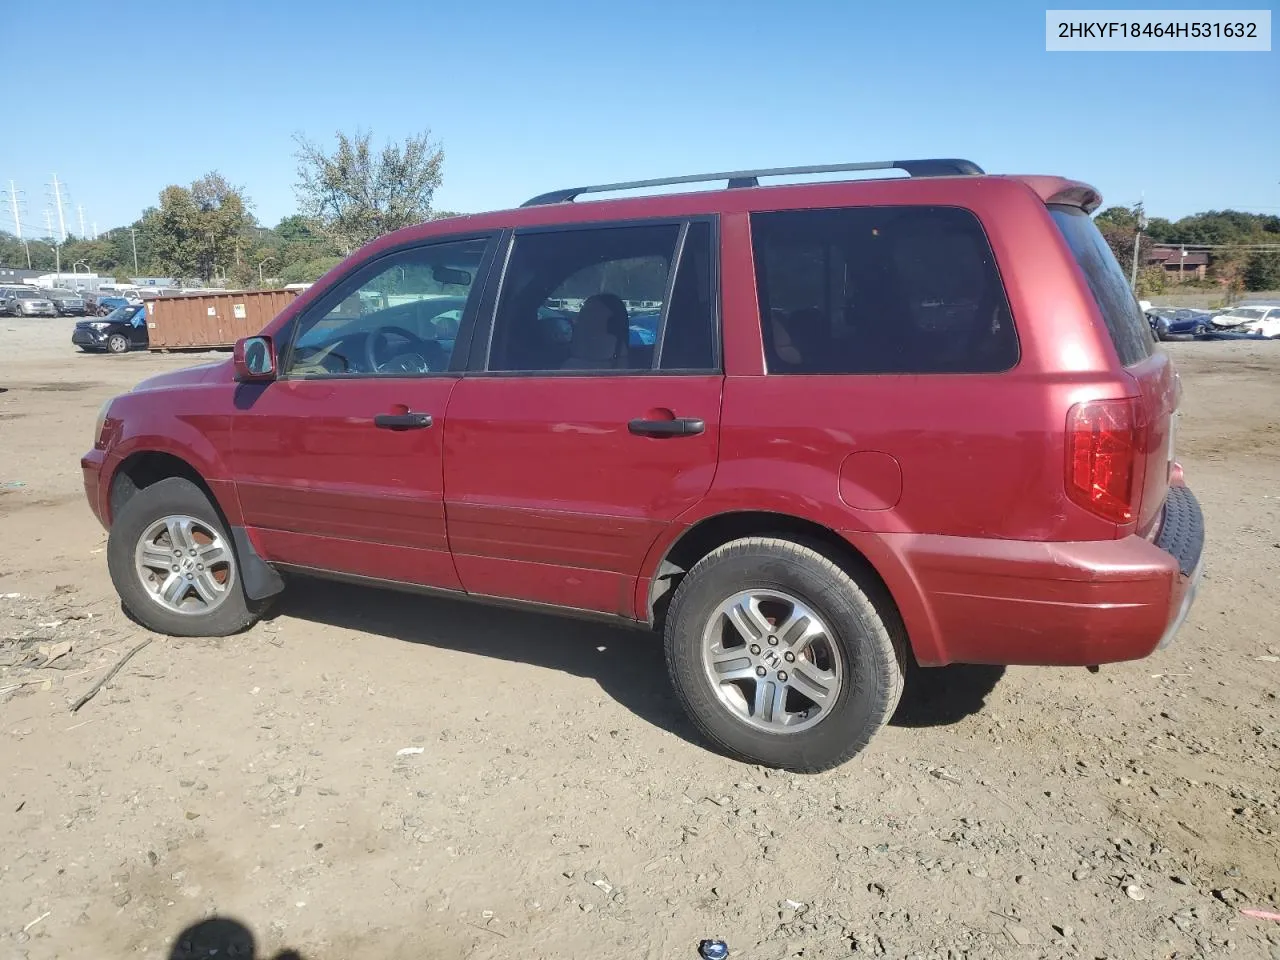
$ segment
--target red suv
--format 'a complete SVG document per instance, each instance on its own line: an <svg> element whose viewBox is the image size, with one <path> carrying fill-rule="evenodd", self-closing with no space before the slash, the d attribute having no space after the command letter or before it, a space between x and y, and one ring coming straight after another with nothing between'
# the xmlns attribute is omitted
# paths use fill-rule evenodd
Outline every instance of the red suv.
<svg viewBox="0 0 1280 960"><path fill-rule="evenodd" d="M289 574L310 574L610 617L662 630L676 693L707 738L738 757L798 770L822 770L853 756L895 710L907 662L1086 665L1144 657L1170 640L1193 602L1204 538L1200 509L1172 455L1179 382L1089 215L1101 200L1089 185L1050 176L988 176L967 160L927 160L731 173L556 191L515 210L425 223L390 234L352 255L225 361L152 378L104 407L83 470L89 504L109 530L109 571L126 608L152 630L177 635L225 635L247 628ZM885 168L908 177L759 187L759 176ZM728 189L577 203L584 193L724 179Z"/></svg>

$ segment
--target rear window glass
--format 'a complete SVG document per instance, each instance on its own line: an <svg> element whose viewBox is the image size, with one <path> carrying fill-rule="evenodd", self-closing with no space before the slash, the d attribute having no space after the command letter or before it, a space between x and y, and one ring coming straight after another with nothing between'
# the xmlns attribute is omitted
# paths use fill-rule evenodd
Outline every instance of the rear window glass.
<svg viewBox="0 0 1280 960"><path fill-rule="evenodd" d="M1112 251L1089 215L1079 208L1053 205L1049 209L1083 273L1100 311L1122 365L1130 366L1150 356L1154 348L1152 331Z"/></svg>
<svg viewBox="0 0 1280 960"><path fill-rule="evenodd" d="M1005 294L987 238L973 213L957 208L913 206L790 211L754 214L751 221L763 337L769 374L890 374L999 372L1016 365L1019 347Z"/></svg>

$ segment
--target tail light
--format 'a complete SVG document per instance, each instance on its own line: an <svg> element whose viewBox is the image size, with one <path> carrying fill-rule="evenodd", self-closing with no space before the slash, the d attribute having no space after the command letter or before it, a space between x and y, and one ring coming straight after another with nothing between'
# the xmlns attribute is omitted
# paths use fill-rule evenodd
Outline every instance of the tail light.
<svg viewBox="0 0 1280 960"><path fill-rule="evenodd" d="M1137 510L1140 428L1137 401L1132 399L1090 401L1074 405L1068 412L1066 436L1067 445L1066 488L1070 499L1101 518L1120 524L1134 522Z"/></svg>

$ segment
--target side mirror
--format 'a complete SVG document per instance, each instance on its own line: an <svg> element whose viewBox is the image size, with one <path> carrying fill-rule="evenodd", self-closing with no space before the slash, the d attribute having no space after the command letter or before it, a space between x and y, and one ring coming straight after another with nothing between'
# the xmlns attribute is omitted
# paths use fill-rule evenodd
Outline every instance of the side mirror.
<svg viewBox="0 0 1280 960"><path fill-rule="evenodd" d="M235 370L235 379L239 382L267 382L275 379L277 374L274 346L272 339L263 335L239 339L234 346L233 359Z"/></svg>

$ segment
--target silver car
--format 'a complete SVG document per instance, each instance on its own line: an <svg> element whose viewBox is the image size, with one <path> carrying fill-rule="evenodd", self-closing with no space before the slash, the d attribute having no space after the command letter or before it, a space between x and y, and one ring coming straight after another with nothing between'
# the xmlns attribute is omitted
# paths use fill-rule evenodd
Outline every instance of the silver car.
<svg viewBox="0 0 1280 960"><path fill-rule="evenodd" d="M46 298L37 290L17 288L9 290L9 295L4 304L4 311L13 317L26 316L40 316L57 317L57 311L53 301Z"/></svg>

